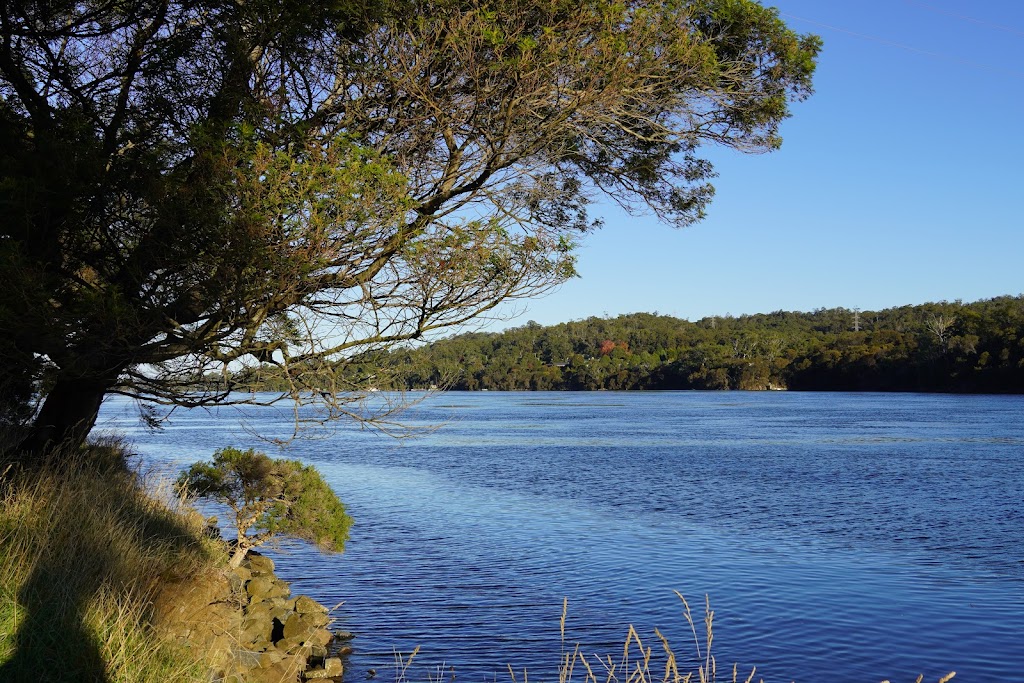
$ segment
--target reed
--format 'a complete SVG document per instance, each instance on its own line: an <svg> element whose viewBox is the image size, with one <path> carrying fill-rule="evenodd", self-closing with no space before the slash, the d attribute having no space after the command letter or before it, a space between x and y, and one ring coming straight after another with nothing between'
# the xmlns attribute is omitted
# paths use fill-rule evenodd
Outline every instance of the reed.
<svg viewBox="0 0 1024 683"><path fill-rule="evenodd" d="M621 654L617 659L610 655L588 659L577 644L570 649L566 647L565 627L569 601L563 600L560 628L562 643L562 657L559 669L559 683L572 683L581 679L581 683L716 683L718 679L717 662L712 650L714 635L714 612L710 606L709 596L705 596L702 628L699 629L686 598L678 591L674 591L682 606L682 615L690 630L693 640L695 669L681 670L680 658L666 636L658 629L653 630L661 651L655 666L655 650L643 643L639 634L632 625L628 627ZM742 680L738 665L734 664L728 678L733 683L753 683L756 672L756 666ZM938 679L938 683L948 683L955 675L954 671ZM520 683L510 666L509 671L513 683ZM916 683L923 683L924 676L917 677ZM522 683L528 683L525 671ZM654 669L660 666L660 672Z"/></svg>

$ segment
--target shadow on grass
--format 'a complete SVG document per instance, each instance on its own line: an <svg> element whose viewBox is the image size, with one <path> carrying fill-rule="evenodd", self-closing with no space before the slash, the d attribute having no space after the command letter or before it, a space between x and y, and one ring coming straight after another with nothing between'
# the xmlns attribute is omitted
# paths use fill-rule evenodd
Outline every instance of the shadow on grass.
<svg viewBox="0 0 1024 683"><path fill-rule="evenodd" d="M154 649L145 632L147 606L160 579L185 577L203 555L203 542L181 517L143 493L137 479L121 467L74 463L32 471L8 472L0 486L0 575L8 595L15 594L18 605L10 611L13 651L0 668L0 682L105 682L132 680L131 666L144 666L145 651Z"/></svg>

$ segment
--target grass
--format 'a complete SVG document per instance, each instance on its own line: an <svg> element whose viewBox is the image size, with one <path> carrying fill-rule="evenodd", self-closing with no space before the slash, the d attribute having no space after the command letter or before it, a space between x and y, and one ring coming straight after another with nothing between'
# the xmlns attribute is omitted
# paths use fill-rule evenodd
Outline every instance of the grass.
<svg viewBox="0 0 1024 683"><path fill-rule="evenodd" d="M565 648L565 627L568 605L564 600L560 625L563 648L562 660L559 669L559 683L572 683L582 677L582 683L716 683L718 679L717 663L712 651L714 636L714 612L710 607L709 597L705 596L703 622L699 630L686 599L680 592L674 591L683 606L683 615L692 635L696 668L686 671L680 669L680 658L668 640L658 629L653 629L661 650L656 664L662 668L660 673L654 670L654 649L644 645L639 635L631 624L628 628L621 655L617 660L610 655L588 659L582 653L578 644L570 651ZM733 683L753 683L756 672L756 666L742 679L738 666L734 664L727 679ZM939 679L938 683L948 683L955 675L954 671ZM510 667L511 683L519 683ZM923 675L918 677L916 683L923 683ZM525 672L522 683L527 683Z"/></svg>
<svg viewBox="0 0 1024 683"><path fill-rule="evenodd" d="M203 538L201 521L180 508L169 486L153 490L124 467L122 444L107 441L32 472L0 467L0 681L66 681L106 683L197 682L209 679L206 667L159 638L149 626L151 600L162 583L182 579L215 562L215 551Z"/></svg>
<svg viewBox="0 0 1024 683"><path fill-rule="evenodd" d="M688 602L682 594L674 591L683 606L683 616L692 634L696 668L685 670L680 669L680 658L668 640L658 629L653 630L661 648L656 658L654 649L644 645L640 636L632 625L628 627L620 656L585 656L578 643L569 650L564 636L569 601L563 600L560 628L562 644L562 654L558 672L558 683L718 683L717 661L712 653L714 612L710 607L709 597L705 596L704 615L699 633ZM420 650L419 646L407 656L395 653L395 683L408 683L408 675L414 659ZM753 683L756 672L756 666L742 679L737 665L733 665L728 680L732 683ZM523 670L520 678L510 665L507 670L512 683L529 683L529 673ZM428 676L430 683L444 683L446 676L442 670L436 677ZM938 679L938 683L948 683L956 676L954 671ZM914 683L923 683L924 678L921 674Z"/></svg>

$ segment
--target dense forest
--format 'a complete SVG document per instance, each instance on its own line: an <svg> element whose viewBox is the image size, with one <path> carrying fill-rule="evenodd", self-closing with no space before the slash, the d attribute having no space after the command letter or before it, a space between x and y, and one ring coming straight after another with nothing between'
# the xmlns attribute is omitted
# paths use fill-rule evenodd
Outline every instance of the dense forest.
<svg viewBox="0 0 1024 683"><path fill-rule="evenodd" d="M709 317L693 322L657 314L639 313L610 318L591 318L545 327L533 322L498 333L468 333L415 348L396 350L372 362L397 368L396 385L380 387L417 389L435 386L459 390L748 389L997 392L1024 392L1024 296L1005 296L973 303L943 302L873 311L822 309L807 313L781 311L754 315ZM350 363L345 372L371 372L371 364Z"/></svg>

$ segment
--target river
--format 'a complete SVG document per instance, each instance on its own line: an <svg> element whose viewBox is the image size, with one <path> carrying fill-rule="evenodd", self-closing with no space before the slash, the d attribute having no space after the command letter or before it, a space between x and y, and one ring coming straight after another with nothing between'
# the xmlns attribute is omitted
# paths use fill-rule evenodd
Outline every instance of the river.
<svg viewBox="0 0 1024 683"><path fill-rule="evenodd" d="M99 428L128 434L147 467L173 471L224 446L252 446L317 465L357 520L345 554L330 557L295 542L270 553L295 590L337 607L335 627L357 633L345 680L360 681L374 668L385 681L394 679L394 654L421 646L412 680L509 681L507 665L535 680L555 680L561 648L559 625L563 598L568 599L567 647L579 642L587 653L620 655L627 626L633 623L646 644L660 650L652 630L659 627L684 661L694 656L693 638L674 589L687 596L701 633L705 594L715 611L713 648L721 680L731 679L732 663L769 683L784 681L912 681L922 672L930 682L955 669L958 681L1024 681L1024 396L753 392L487 393L433 395L404 415L406 423L440 428L404 441L346 424L280 451L256 439L241 422L269 437L291 432L291 411L261 408L178 411L159 433L141 428L128 402L115 399L104 404Z"/></svg>

